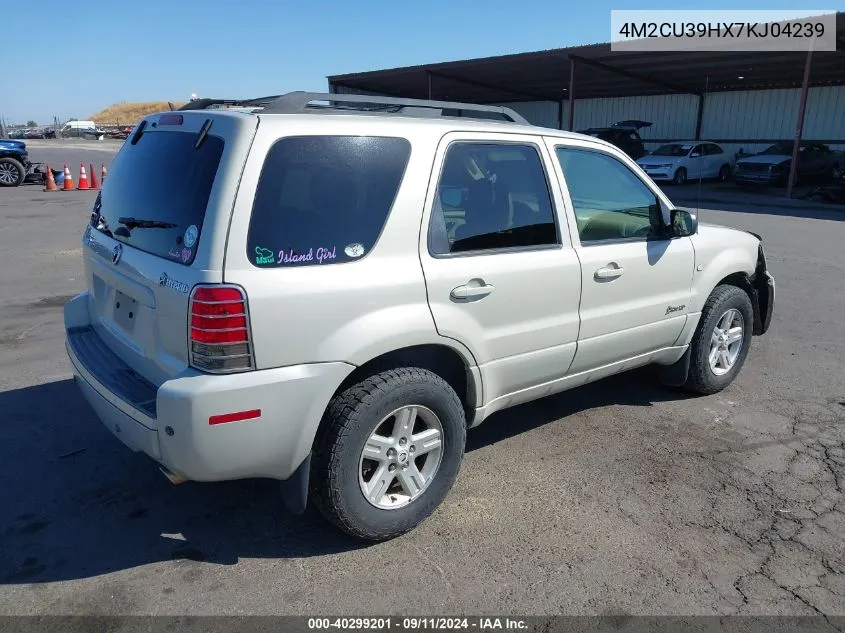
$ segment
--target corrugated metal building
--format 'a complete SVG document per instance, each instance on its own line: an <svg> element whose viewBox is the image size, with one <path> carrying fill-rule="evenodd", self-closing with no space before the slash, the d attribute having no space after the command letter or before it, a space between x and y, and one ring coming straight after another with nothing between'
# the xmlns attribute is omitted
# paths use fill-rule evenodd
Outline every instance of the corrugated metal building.
<svg viewBox="0 0 845 633"><path fill-rule="evenodd" d="M719 92L705 95L702 116L700 138L721 143L728 152L744 151L750 153L761 151L774 142L794 138L801 88ZM573 126L576 130L601 126L625 119L642 119L655 123L649 128L640 131L650 150L662 141L694 139L698 98L694 95L676 94L583 99L577 101ZM827 141L834 150L845 151L845 86L811 87L808 92L803 139ZM536 125L561 129L557 104L549 101L532 102L502 102L497 104L512 108ZM568 119L568 102L563 101L564 122Z"/></svg>
<svg viewBox="0 0 845 633"><path fill-rule="evenodd" d="M608 125L624 119L643 119L654 123L639 132L650 150L663 141L702 139L722 143L729 152L756 152L775 142L794 139L807 57L804 52L704 52L654 53L612 51L609 43L563 49L366 72L328 77L330 92L437 99L510 106L534 124L559 129L582 129ZM812 54L802 139L827 143L832 149L845 151L845 13L837 14L837 31L840 50ZM570 104L575 104L571 119Z"/></svg>

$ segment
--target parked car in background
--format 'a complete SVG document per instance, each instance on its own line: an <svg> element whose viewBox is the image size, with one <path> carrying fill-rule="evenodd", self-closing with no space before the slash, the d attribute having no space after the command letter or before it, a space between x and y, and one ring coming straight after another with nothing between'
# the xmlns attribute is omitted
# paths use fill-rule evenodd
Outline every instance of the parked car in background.
<svg viewBox="0 0 845 633"><path fill-rule="evenodd" d="M774 144L762 152L736 161L734 177L739 184L786 185L789 175L793 149L793 143L789 141ZM841 157L825 144L807 141L800 144L794 184L809 180L829 180L832 176L834 169L840 165Z"/></svg>
<svg viewBox="0 0 845 633"><path fill-rule="evenodd" d="M17 140L0 140L0 187L14 187L22 184L31 168L25 143Z"/></svg>
<svg viewBox="0 0 845 633"><path fill-rule="evenodd" d="M653 180L671 181L676 184L683 184L690 179L717 178L722 181L726 181L730 178L733 159L721 146L715 143L696 141L679 141L662 145L649 154L638 159L637 162Z"/></svg>
<svg viewBox="0 0 845 633"><path fill-rule="evenodd" d="M625 120L614 124L608 127L595 127L586 129L579 132L608 142L618 147L635 160L647 154L643 141L638 132L642 128L652 126L651 122L636 120Z"/></svg>
<svg viewBox="0 0 845 633"><path fill-rule="evenodd" d="M96 124L92 121L87 121L73 120L64 124L61 131L64 137L70 137L96 134L97 132Z"/></svg>

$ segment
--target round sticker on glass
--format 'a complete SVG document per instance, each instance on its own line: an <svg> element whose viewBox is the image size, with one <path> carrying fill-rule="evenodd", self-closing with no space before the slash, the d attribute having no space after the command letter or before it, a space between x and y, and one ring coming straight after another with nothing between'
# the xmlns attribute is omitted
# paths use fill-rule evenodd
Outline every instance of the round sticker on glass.
<svg viewBox="0 0 845 633"><path fill-rule="evenodd" d="M363 245L359 243L353 243L345 247L344 251L347 256L352 258L356 258L360 257L364 254L365 250Z"/></svg>
<svg viewBox="0 0 845 633"><path fill-rule="evenodd" d="M183 237L183 245L188 248L193 247L197 240L198 236L198 229L196 225L190 225L186 230Z"/></svg>

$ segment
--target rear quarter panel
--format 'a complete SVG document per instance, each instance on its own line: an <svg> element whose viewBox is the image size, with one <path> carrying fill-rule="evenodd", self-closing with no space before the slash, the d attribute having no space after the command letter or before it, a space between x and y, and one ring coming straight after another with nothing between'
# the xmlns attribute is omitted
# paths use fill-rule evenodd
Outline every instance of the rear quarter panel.
<svg viewBox="0 0 845 633"><path fill-rule="evenodd" d="M358 366L384 353L404 347L422 344L444 344L452 346L468 360L472 357L459 343L438 336L428 304L424 277L417 253L424 202L440 133L374 117L373 122L357 120L352 126L346 116L316 117L309 115L267 115L262 118L242 179L229 232L224 279L247 289L257 367L261 369L308 363L341 361ZM282 137L306 135L344 135L398 136L411 141L410 159L385 226L370 252L360 259L344 263L258 269L247 257L247 240L252 206L265 158L271 146Z"/></svg>

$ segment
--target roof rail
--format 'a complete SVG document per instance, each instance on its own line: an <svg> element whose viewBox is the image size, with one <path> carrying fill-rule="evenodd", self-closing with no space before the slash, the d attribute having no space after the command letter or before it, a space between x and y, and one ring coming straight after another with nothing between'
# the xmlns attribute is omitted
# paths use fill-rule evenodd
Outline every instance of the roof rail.
<svg viewBox="0 0 845 633"><path fill-rule="evenodd" d="M280 95L275 95L244 100L203 98L193 100L177 109L181 111L232 107L261 108L263 113L300 113L330 110L355 110L367 112L388 112L399 113L410 116L425 117L450 116L445 110L457 111L457 116L463 116L463 112L496 114L509 121L520 124L531 125L526 119L510 108L504 107L464 103L352 94L324 93L298 91ZM329 105L314 104L314 102L328 102ZM378 109L372 106L385 106Z"/></svg>
<svg viewBox="0 0 845 633"><path fill-rule="evenodd" d="M274 95L265 97L241 100L235 99L224 99L204 98L196 99L185 104L177 109L181 111L209 109L219 107L262 107L277 100L281 95Z"/></svg>
<svg viewBox="0 0 845 633"><path fill-rule="evenodd" d="M280 96L263 107L262 113L300 113L330 109L349 109L380 112L395 112L415 116L448 116L443 110L457 110L460 117L462 112L498 114L505 119L515 123L530 125L527 120L510 108L505 107L451 102L352 94L320 93L297 91ZM310 105L315 101L330 102L330 106ZM389 108L362 107L366 104L373 105L391 106ZM361 104L358 108L340 104Z"/></svg>

